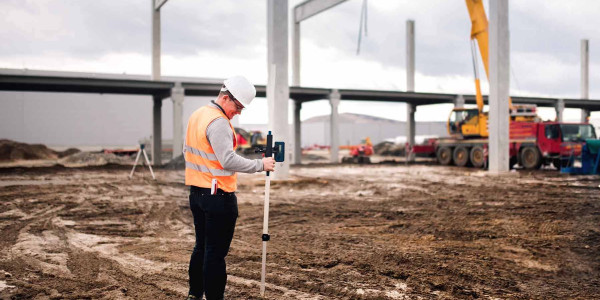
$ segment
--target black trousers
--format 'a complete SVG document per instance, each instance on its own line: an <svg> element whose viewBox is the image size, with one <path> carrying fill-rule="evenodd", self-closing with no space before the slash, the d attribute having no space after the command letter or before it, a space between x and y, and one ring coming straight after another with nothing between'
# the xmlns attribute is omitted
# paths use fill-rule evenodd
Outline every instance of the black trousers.
<svg viewBox="0 0 600 300"><path fill-rule="evenodd" d="M234 193L226 193L219 189L216 195L210 195L210 189L191 186L189 200L194 222L196 241L191 257L189 267L189 281L190 289L188 293L202 299L203 293L207 300L218 299L223 299L227 277L226 270L225 258L228 253L233 236L236 222L238 215L237 199Z"/></svg>

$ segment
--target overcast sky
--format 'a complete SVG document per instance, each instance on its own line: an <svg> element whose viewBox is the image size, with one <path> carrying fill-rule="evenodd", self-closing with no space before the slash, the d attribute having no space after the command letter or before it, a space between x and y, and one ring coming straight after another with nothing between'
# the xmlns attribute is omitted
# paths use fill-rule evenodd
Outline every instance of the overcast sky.
<svg viewBox="0 0 600 300"><path fill-rule="evenodd" d="M302 85L313 87L406 90L405 59L405 20L414 19L416 30L416 90L422 92L474 93L472 64L469 39L470 23L465 3L460 0L368 0L368 36L363 37L360 56L356 54L362 0L349 0L302 23ZM0 0L0 64L0 68L20 68L71 71L138 74L150 75L151 20L150 15L151 0ZM511 77L511 95L580 98L580 39L590 39L590 98L600 99L600 54L600 0L516 0L509 2ZM257 84L265 84L267 76L266 0L170 0L162 7L162 75L223 78L242 73ZM367 113L398 120L405 120L404 105L343 101L339 111ZM418 107L416 120L444 120L452 106L446 106ZM240 119L240 123L264 123L265 100L259 99ZM322 101L303 105L303 118L330 113L328 103ZM567 118L579 118L579 110L567 110ZM543 117L554 118L553 109L542 110ZM289 1L290 10L301 1ZM484 92L488 91L484 79Z"/></svg>

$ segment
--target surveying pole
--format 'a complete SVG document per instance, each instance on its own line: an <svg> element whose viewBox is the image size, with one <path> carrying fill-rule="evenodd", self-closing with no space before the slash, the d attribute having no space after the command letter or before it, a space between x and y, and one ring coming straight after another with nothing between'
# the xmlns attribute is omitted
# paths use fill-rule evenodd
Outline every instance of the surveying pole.
<svg viewBox="0 0 600 300"><path fill-rule="evenodd" d="M267 170L265 178L265 188L264 211L262 242L262 265L261 278L260 295L264 297L265 289L266 266L267 242L270 240L270 236L268 232L269 208L270 186L270 172ZM265 148L257 147L256 152L264 153L264 157L271 157L275 154L275 162L283 162L285 155L285 147L284 142L275 142L275 147L273 147L273 137L271 131L268 132Z"/></svg>

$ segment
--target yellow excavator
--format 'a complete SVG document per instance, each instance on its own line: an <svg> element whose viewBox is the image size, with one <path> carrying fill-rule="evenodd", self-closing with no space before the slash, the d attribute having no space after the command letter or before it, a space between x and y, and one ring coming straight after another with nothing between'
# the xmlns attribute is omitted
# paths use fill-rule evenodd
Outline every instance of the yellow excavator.
<svg viewBox="0 0 600 300"><path fill-rule="evenodd" d="M476 97L477 108L454 108L451 113L447 123L448 134L453 137L470 138L483 138L489 136L487 127L488 117L488 113L483 111L484 105L481 89L475 48L478 46L479 50L486 74L489 81L488 46L488 21L485 12L482 0L465 0L466 4L472 24L471 31L471 46L475 79ZM539 117L536 114L536 109L535 105L514 105L509 97L510 120L514 121L531 122L539 121Z"/></svg>

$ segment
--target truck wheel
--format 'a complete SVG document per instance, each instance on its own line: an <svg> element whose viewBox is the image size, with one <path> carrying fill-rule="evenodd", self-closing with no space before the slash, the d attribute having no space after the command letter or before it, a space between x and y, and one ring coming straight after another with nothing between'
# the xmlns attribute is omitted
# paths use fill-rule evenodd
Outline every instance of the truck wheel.
<svg viewBox="0 0 600 300"><path fill-rule="evenodd" d="M475 146L471 149L470 154L470 160L473 166L477 168L479 168L483 167L484 163L485 163L483 147L481 146Z"/></svg>
<svg viewBox="0 0 600 300"><path fill-rule="evenodd" d="M452 161L452 152L451 148L446 146L441 146L437 151L437 158L439 163L443 165L450 165Z"/></svg>
<svg viewBox="0 0 600 300"><path fill-rule="evenodd" d="M526 169L539 169L541 165L542 161L541 159L541 155L538 149L534 146L525 146L521 151L520 155L520 159L522 167Z"/></svg>
<svg viewBox="0 0 600 300"><path fill-rule="evenodd" d="M467 148L463 146L457 146L453 152L453 159L456 166L458 166L463 167L467 165L469 161L469 152Z"/></svg>

